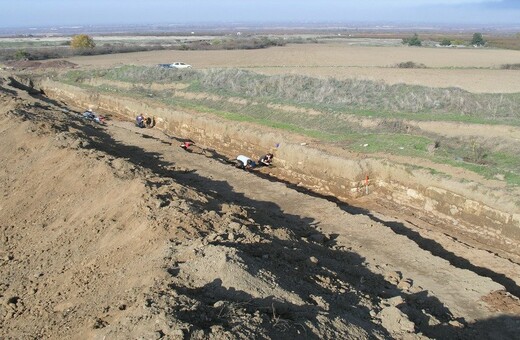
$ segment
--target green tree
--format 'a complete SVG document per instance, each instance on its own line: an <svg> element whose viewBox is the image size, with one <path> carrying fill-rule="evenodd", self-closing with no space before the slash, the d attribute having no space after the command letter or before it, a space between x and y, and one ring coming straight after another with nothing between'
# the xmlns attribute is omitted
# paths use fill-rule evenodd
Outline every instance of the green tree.
<svg viewBox="0 0 520 340"><path fill-rule="evenodd" d="M444 38L440 43L441 46L448 46L452 45L452 43L450 39L446 38Z"/></svg>
<svg viewBox="0 0 520 340"><path fill-rule="evenodd" d="M482 46L486 44L486 42L483 38L482 34L480 33L474 33L471 41L471 45Z"/></svg>
<svg viewBox="0 0 520 340"><path fill-rule="evenodd" d="M71 48L76 49L81 49L94 48L96 45L93 39L88 35L84 34L80 34L72 37L72 39L70 43Z"/></svg>
<svg viewBox="0 0 520 340"><path fill-rule="evenodd" d="M402 43L411 46L422 46L422 43L420 39L419 38L417 33L415 33L412 37L408 38L403 38Z"/></svg>

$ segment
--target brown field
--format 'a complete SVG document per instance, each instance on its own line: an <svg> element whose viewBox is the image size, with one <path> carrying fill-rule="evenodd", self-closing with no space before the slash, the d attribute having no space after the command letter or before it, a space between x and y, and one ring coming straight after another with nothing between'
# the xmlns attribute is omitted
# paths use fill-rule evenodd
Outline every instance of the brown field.
<svg viewBox="0 0 520 340"><path fill-rule="evenodd" d="M199 69L237 67L269 74L290 72L321 77L360 78L436 86L459 86L474 92L520 92L519 72L497 70L500 64L518 63L519 52L482 49L450 49L352 46L336 43L234 51L162 51L83 57L38 64L24 62L0 74L0 224L0 339L247 339L252 338L275 339L517 339L520 329L520 188L507 188L504 173L489 179L460 166L433 163L426 159L349 150L341 145L246 121L226 120L196 106L168 105L152 91L169 89L168 98L226 100L246 108L251 100L189 90L184 83L140 83L81 77L72 84L53 79L45 69L99 68L184 61ZM481 140L514 147L520 138L518 127L457 122L411 121L404 127L413 134L418 128L430 136L460 137L461 142L474 137L473 147L477 152ZM275 154L273 166L242 170L234 167L238 153L257 159L268 151ZM286 111L320 116L320 111L271 101L266 107L282 114ZM140 129L133 123L138 112L154 119L153 128ZM427 65L427 69L396 69L392 65L406 60ZM379 124L376 117L345 117L350 124ZM88 108L107 119L97 123L82 114ZM178 146L187 140L194 143L188 150Z"/></svg>
<svg viewBox="0 0 520 340"><path fill-rule="evenodd" d="M384 81L390 84L404 83L437 87L459 87L471 92L484 93L513 93L520 92L520 77L518 71L500 70L502 64L515 64L520 62L520 51L487 49L423 48L400 47L358 46L336 43L295 45L258 50L204 51L165 51L143 52L115 55L107 55L69 58L68 60L82 66L107 67L125 64L148 65L178 61L183 61L192 65L197 69L231 67L244 68L267 74L277 74L286 73L301 74L317 77L336 77L341 79L352 78ZM402 69L392 68L396 63L410 61L426 65L427 69Z"/></svg>

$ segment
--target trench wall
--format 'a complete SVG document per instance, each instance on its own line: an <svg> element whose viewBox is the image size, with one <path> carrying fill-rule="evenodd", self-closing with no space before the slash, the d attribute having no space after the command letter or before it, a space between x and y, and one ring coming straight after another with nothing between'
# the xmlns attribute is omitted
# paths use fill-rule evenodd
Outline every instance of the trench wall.
<svg viewBox="0 0 520 340"><path fill-rule="evenodd" d="M147 113L156 117L156 127L176 137L193 139L198 145L213 149L231 159L240 153L256 158L268 151L274 151L276 167L272 171L272 175L284 179L322 194L329 195L348 201L367 195L379 200L385 200L403 208L412 209L425 216L441 222L444 226L462 233L482 243L520 255L520 210L518 200L506 195L494 193L492 189L473 183L465 183L434 175L424 170L420 170L378 159L356 159L328 154L297 136L292 136L245 123L239 124L204 114L184 112L164 107L154 101L108 95L45 79L38 84L47 96L83 108L91 107L101 112L116 113L133 121L138 113ZM365 179L369 176L368 195Z"/></svg>

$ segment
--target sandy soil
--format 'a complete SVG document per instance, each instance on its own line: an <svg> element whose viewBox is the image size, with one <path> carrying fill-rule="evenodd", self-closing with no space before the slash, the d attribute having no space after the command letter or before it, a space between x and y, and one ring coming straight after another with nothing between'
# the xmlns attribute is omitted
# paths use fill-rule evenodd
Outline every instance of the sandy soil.
<svg viewBox="0 0 520 340"><path fill-rule="evenodd" d="M520 51L484 49L459 49L431 48L352 46L347 44L331 43L329 44L313 44L291 45L259 50L203 51L161 51L130 53L122 55L108 55L70 58L68 60L84 67L112 67L125 64L148 65L178 61L189 63L198 69L229 67L245 68L258 72L268 74L290 73L305 74L310 76L380 80L391 84L405 83L437 87L458 87L473 92L506 93L520 92L520 78L517 71L498 70L502 64L517 64L520 57ZM428 69L395 69L394 64L409 61L426 65Z"/></svg>
<svg viewBox="0 0 520 340"><path fill-rule="evenodd" d="M0 339L67 338L223 339L278 338L362 339L483 338L514 339L520 331L520 265L442 234L409 216L404 220L395 206L379 212L338 203L307 194L259 173L237 170L217 151L209 152L202 144L188 153L178 147L181 139L154 129L136 129L133 124L110 115L107 126L83 120L79 110L35 94L31 95L10 86L6 79L0 79L0 233Z"/></svg>

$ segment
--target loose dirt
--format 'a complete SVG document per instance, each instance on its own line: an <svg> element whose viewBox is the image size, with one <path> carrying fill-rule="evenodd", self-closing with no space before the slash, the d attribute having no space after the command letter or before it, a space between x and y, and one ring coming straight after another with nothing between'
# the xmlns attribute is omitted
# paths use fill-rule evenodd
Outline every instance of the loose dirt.
<svg viewBox="0 0 520 340"><path fill-rule="evenodd" d="M26 60L28 61L9 61L4 63L8 68L13 69L19 70L34 69L48 69L50 68L61 69L75 68L77 65L68 61L64 60L55 60L39 62L40 61L32 61Z"/></svg>
<svg viewBox="0 0 520 340"><path fill-rule="evenodd" d="M520 265L459 241L394 207L376 211L329 200L268 177L268 171L248 172L234 168L226 157L200 143L189 153L180 148L181 136L170 136L157 129L141 129L109 112L106 126L83 120L80 109L11 87L6 79L0 79L0 238L0 337L5 339L70 338L220 339L281 338L359 339L482 338L514 339L520 331L519 303Z"/></svg>

